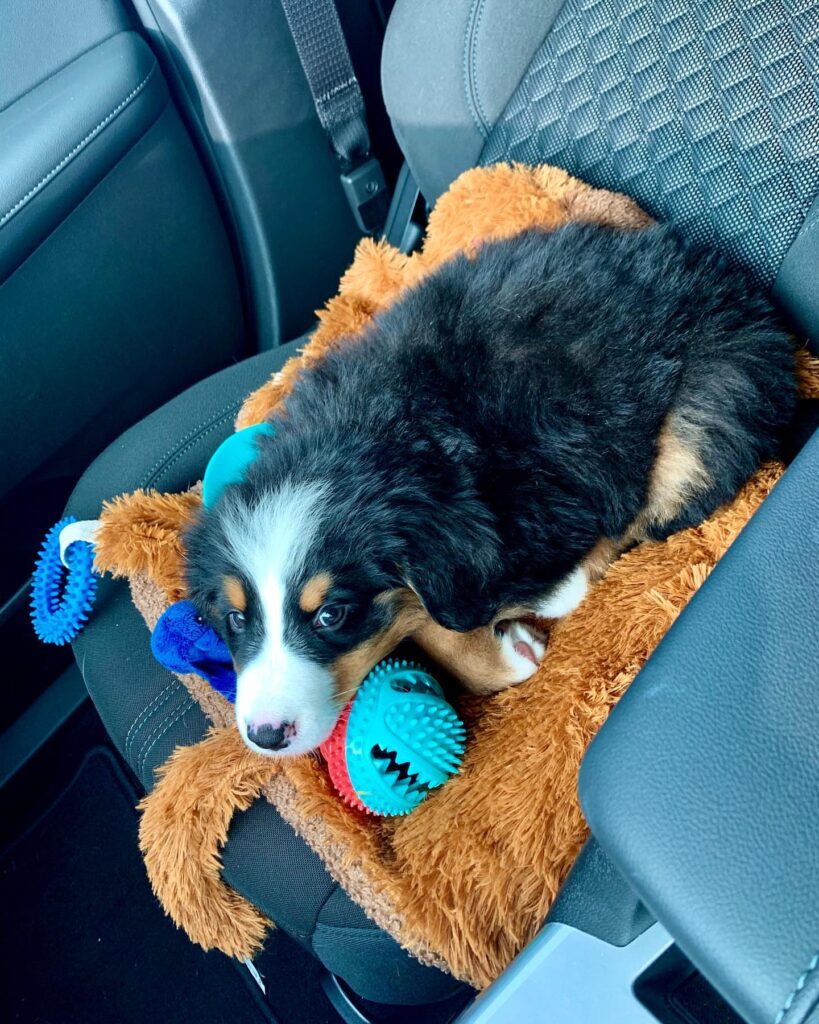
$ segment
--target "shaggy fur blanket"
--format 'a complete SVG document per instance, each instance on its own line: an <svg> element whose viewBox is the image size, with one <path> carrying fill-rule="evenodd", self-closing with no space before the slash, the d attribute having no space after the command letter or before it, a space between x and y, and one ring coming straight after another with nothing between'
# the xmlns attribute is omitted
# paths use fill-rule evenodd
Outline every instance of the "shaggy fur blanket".
<svg viewBox="0 0 819 1024"><path fill-rule="evenodd" d="M153 888L169 914L196 942L242 958L254 954L271 922L221 880L219 855L233 814L262 794L322 858L329 872L377 923L420 960L440 965L479 988L491 982L538 930L587 833L576 795L577 772L585 749L658 642L781 475L781 465L762 466L733 502L700 526L677 534L662 544L644 544L619 558L573 614L555 624L544 661L534 676L518 687L489 697L461 696L454 700L469 729L463 770L404 819L367 819L348 809L335 794L319 757L274 761L253 754L241 743L228 703L195 675L182 678L214 724L198 745L176 749L142 807L141 844ZM432 212L424 250L408 258L384 243L363 240L334 300L319 314L320 325L305 350L244 402L236 427L257 423L286 398L296 376L334 345L355 343L355 334L374 314L437 265L459 251L472 252L483 239L504 237L536 225L551 228L575 219L637 229L650 222L626 197L592 189L555 169L499 166L464 173ZM137 493L117 499L104 508L97 556L98 568L128 577L136 604L151 628L168 603L185 596L181 534L201 503L198 488L182 494ZM819 396L819 363L799 353L802 391Z"/></svg>

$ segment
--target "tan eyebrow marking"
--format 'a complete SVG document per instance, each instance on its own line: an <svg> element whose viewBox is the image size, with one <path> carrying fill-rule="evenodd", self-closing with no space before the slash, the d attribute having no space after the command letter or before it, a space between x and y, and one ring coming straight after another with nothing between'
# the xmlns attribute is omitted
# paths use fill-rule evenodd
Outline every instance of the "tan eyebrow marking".
<svg viewBox="0 0 819 1024"><path fill-rule="evenodd" d="M312 576L303 586L299 599L299 606L305 613L313 613L322 605L333 583L332 577L327 571Z"/></svg>
<svg viewBox="0 0 819 1024"><path fill-rule="evenodd" d="M247 609L247 596L243 584L237 577L231 576L227 576L223 578L222 586L223 592L231 608L243 612Z"/></svg>

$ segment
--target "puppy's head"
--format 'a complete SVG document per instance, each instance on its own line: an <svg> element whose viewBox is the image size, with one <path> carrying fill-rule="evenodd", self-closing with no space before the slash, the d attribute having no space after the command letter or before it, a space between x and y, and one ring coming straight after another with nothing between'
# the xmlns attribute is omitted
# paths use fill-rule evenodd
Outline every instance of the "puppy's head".
<svg viewBox="0 0 819 1024"><path fill-rule="evenodd" d="M362 545L356 553L339 537L326 488L318 483L288 483L249 495L238 488L205 514L187 537L190 595L207 621L225 638L237 669L236 721L246 744L263 754L297 755L313 749L328 737L341 711L370 669L412 631L424 610L413 593L380 567L378 559Z"/></svg>
<svg viewBox="0 0 819 1024"><path fill-rule="evenodd" d="M203 617L225 638L237 669L236 722L247 744L263 753L293 755L312 750L327 738L343 709L371 668L430 616L451 628L472 628L490 614L482 604L479 582L495 552L495 535L480 506L465 498L455 471L441 473L447 484L438 484L411 445L398 446L376 431L329 431L319 434L308 416L277 421L275 437L259 441L259 453L243 480L227 487L218 501L204 512L186 538L189 592Z"/></svg>

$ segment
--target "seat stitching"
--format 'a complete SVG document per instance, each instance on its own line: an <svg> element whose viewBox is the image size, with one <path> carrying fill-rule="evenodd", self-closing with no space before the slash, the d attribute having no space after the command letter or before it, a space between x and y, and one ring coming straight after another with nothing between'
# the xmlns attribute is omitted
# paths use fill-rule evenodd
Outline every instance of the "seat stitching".
<svg viewBox="0 0 819 1024"><path fill-rule="evenodd" d="M156 61L150 71L136 87L101 121L78 143L38 182L15 203L0 219L0 228L25 205L57 174L109 124L143 89L156 71L157 66Z"/></svg>
<svg viewBox="0 0 819 1024"><path fill-rule="evenodd" d="M183 718L195 703L191 698L186 705L181 706L173 716L167 720L164 726L154 738L142 755L141 764L139 771L140 779L145 771L148 758L151 752L162 738L176 722Z"/></svg>
<svg viewBox="0 0 819 1024"><path fill-rule="evenodd" d="M359 926L351 925L345 925L329 924L325 922L317 921L315 929L316 935L321 930L337 933L348 933L351 935L361 935L374 936L380 938L386 938L392 942L396 941L379 926L374 923Z"/></svg>
<svg viewBox="0 0 819 1024"><path fill-rule="evenodd" d="M55 78L68 67L75 65L90 54L101 49L112 39L126 33L121 30L112 30L110 34L101 39L87 50L81 53L66 65L62 65L56 68L43 78L38 80L18 94L14 98L0 106L0 114L22 99L29 96L38 89Z"/></svg>
<svg viewBox="0 0 819 1024"><path fill-rule="evenodd" d="M160 473L165 468L163 464L178 453L189 440L195 440L197 435L215 423L224 419L241 402L234 399L208 420L201 421L175 442L173 446L168 447L147 472L139 486L144 487L148 486Z"/></svg>
<svg viewBox="0 0 819 1024"><path fill-rule="evenodd" d="M144 723L141 732L145 732L153 726L152 730L148 733L139 749L138 753L134 754L134 746L138 740L136 736L132 739L131 750L132 756L131 761L137 770L146 745L150 742L157 731L162 727L167 718L161 719L156 724L151 720ZM177 692L181 697L183 704L189 697L188 691L181 687ZM165 704L174 695L170 693L167 698L161 703ZM172 715L176 709L170 709L167 713Z"/></svg>
<svg viewBox="0 0 819 1024"><path fill-rule="evenodd" d="M140 759L138 773L141 777L145 770L147 759L150 753L159 741L177 721L183 717L194 705L195 701L189 697L186 702L181 705L171 717L157 727L148 739L140 752Z"/></svg>
<svg viewBox="0 0 819 1024"><path fill-rule="evenodd" d="M136 742L136 737L132 741L131 748L133 765L137 770L141 760L145 747L152 739L155 734L162 726L167 719L167 717L155 723L152 721L144 723L142 732L152 729L143 740L143 742L137 753L133 755L134 746ZM181 688L177 692L181 699L183 705L190 698L187 690ZM172 708L167 711L168 715L172 714L177 710L180 705L176 708ZM173 695L169 695L169 699Z"/></svg>
<svg viewBox="0 0 819 1024"><path fill-rule="evenodd" d="M223 407L220 411L210 418L206 420L198 422L195 426L190 428L182 437L177 439L176 444L167 448L150 469L144 479L146 481L151 479L153 474L162 468L163 462L173 455L178 450L180 445L184 444L205 427L209 425L216 420L223 418L237 402L233 399L229 404Z"/></svg>
<svg viewBox="0 0 819 1024"><path fill-rule="evenodd" d="M148 706L144 708L132 723L124 740L123 751L127 759L128 753L129 742L135 729L138 729L142 721L150 714L152 710L159 702L164 703L161 699L167 692L178 685L177 681L173 679L155 696Z"/></svg>
<svg viewBox="0 0 819 1024"><path fill-rule="evenodd" d="M489 132L489 124L481 104L477 82L477 42L479 29L485 6L485 0L473 0L470 11L465 38L463 60L464 82L466 101L475 124L484 140L488 140Z"/></svg>
<svg viewBox="0 0 819 1024"><path fill-rule="evenodd" d="M238 400L233 406L220 416L201 428L197 434L187 443L180 446L167 458L165 463L149 480L148 486L156 485L161 478L188 452L208 434L222 425L225 420L233 419L242 401Z"/></svg>
<svg viewBox="0 0 819 1024"><path fill-rule="evenodd" d="M159 733L155 737L144 752L142 758L140 773L140 777L144 773L149 755L159 742L167 733L174 724L183 718L191 710L198 707L194 698L190 698L183 706L181 706L178 710L166 723Z"/></svg>
<svg viewBox="0 0 819 1024"><path fill-rule="evenodd" d="M773 1024L782 1024L792 1007L796 998L805 986L810 975L819 965L819 953L816 953L811 960L806 971L800 975L794 988L788 996L782 1008L777 1015Z"/></svg>

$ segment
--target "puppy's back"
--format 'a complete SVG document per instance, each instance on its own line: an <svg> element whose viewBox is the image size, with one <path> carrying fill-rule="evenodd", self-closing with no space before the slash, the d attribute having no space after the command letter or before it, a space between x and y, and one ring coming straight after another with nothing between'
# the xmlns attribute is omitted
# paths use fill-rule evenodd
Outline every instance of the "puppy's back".
<svg viewBox="0 0 819 1024"><path fill-rule="evenodd" d="M770 302L745 274L717 255L692 248L666 227L623 232L588 225L570 225L554 232L534 231L481 247L474 259L456 257L407 292L393 307L378 315L363 337L335 352L303 379L287 406L294 416L333 421L333 430L350 426L378 437L420 438L466 467L512 548L532 562L532 524L537 521L544 565L557 544L568 560L593 537L621 537L654 498L654 514L642 518L643 535L659 536L702 517L733 494L761 460L776 452L782 430L792 415L795 394L792 343Z"/></svg>

